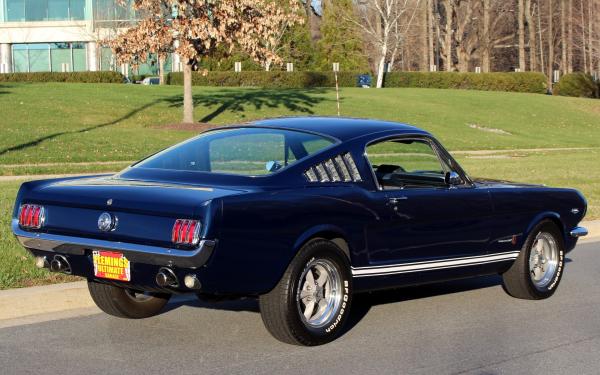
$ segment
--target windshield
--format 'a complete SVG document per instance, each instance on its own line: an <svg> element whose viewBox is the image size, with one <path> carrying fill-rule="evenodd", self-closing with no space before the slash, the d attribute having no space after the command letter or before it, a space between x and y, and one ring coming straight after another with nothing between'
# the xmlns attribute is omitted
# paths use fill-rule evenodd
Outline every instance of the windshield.
<svg viewBox="0 0 600 375"><path fill-rule="evenodd" d="M333 144L333 140L314 134L280 129L256 128L247 127L218 130L205 133L197 137L161 152L137 164L134 168L147 168L234 174L252 176L270 174L283 169L290 165Z"/></svg>

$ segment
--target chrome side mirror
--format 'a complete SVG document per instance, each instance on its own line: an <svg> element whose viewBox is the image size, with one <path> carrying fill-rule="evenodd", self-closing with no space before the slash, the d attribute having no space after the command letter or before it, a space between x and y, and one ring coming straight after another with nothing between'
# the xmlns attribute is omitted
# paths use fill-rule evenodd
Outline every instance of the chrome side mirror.
<svg viewBox="0 0 600 375"><path fill-rule="evenodd" d="M457 172L451 171L446 173L445 177L445 181L447 185L452 186L461 185L463 182L460 176Z"/></svg>

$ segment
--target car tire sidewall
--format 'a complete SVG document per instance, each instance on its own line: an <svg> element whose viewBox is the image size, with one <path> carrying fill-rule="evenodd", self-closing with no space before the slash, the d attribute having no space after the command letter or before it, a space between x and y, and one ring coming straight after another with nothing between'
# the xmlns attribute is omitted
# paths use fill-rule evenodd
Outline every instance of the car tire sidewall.
<svg viewBox="0 0 600 375"><path fill-rule="evenodd" d="M309 251L303 254L302 260L297 263L292 275L290 286L289 310L295 312L292 316L292 323L294 328L297 332L301 332L303 336L311 337L318 342L315 344L322 344L330 341L339 336L348 317L352 298L352 277L348 260L338 247L334 244L323 241L319 241L317 246L310 247ZM328 260L333 264L340 276L341 280L341 293L342 293L340 306L328 324L322 327L312 327L308 326L303 322L297 307L297 292L300 281L300 277L309 265L314 259L324 259Z"/></svg>
<svg viewBox="0 0 600 375"><path fill-rule="evenodd" d="M558 287L562 278L564 271L564 263L565 253L562 235L554 224L549 222L542 222L532 231L532 235L528 238L527 243L525 248L523 265L524 269L523 271L526 276L527 284L528 288L534 296L540 299L544 299L553 295ZM529 267L529 260L536 237L543 232L548 233L552 235L558 247L558 260L556 273L547 286L542 289L540 289L535 286L530 274Z"/></svg>

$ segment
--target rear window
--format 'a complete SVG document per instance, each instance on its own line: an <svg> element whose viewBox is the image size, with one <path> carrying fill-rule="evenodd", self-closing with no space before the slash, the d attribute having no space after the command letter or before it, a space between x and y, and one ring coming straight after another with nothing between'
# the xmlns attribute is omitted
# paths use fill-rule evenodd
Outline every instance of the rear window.
<svg viewBox="0 0 600 375"><path fill-rule="evenodd" d="M258 128L247 127L211 131L161 152L137 164L134 168L146 168L233 174L252 176L265 175L279 171L306 157L334 144L334 140L310 133L278 129Z"/></svg>

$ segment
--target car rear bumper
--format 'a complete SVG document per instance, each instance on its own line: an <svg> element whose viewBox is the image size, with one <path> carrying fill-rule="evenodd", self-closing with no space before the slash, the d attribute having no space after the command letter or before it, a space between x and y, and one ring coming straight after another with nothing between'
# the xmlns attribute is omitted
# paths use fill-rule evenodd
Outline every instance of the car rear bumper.
<svg viewBox="0 0 600 375"><path fill-rule="evenodd" d="M209 259L214 249L216 242L212 240L201 240L197 248L188 250L175 249L121 242L117 242L87 238L25 231L20 228L17 219L12 220L12 230L20 244L28 249L54 253L73 255L83 255L93 249L114 250L121 252L132 262L145 264L193 269L203 266Z"/></svg>

